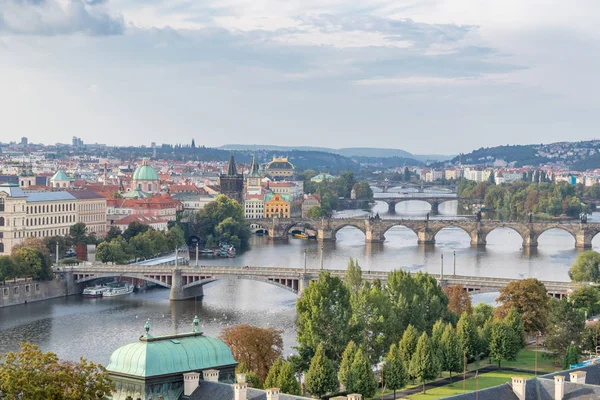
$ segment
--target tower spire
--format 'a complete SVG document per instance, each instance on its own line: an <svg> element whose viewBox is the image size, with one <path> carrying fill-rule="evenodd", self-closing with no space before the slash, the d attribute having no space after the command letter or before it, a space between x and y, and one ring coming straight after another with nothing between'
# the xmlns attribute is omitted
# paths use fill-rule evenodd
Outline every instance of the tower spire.
<svg viewBox="0 0 600 400"><path fill-rule="evenodd" d="M230 158L228 169L228 174L229 176L233 176L237 175L237 170L235 162L233 153L231 153Z"/></svg>

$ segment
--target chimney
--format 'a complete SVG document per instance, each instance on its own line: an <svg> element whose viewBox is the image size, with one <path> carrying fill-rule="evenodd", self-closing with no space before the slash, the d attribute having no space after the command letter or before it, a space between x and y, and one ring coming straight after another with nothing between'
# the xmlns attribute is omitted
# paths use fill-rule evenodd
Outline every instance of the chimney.
<svg viewBox="0 0 600 400"><path fill-rule="evenodd" d="M512 377L512 387L513 391L519 400L525 400L525 396L526 394L525 390L526 386L526 379L523 377Z"/></svg>
<svg viewBox="0 0 600 400"><path fill-rule="evenodd" d="M278 388L269 388L271 389L266 389L266 400L279 400L279 395L280 389Z"/></svg>
<svg viewBox="0 0 600 400"><path fill-rule="evenodd" d="M215 369L211 369L207 370L203 370L203 379L204 381L213 382L218 382L219 380L219 371Z"/></svg>
<svg viewBox="0 0 600 400"><path fill-rule="evenodd" d="M571 372L570 375L570 380L572 383L581 384L585 384L586 382L586 372L584 371L578 370L580 371Z"/></svg>
<svg viewBox="0 0 600 400"><path fill-rule="evenodd" d="M234 400L247 400L247 385L245 377L245 374L241 373L243 374L237 374L237 381L238 382L233 385L234 389Z"/></svg>
<svg viewBox="0 0 600 400"><path fill-rule="evenodd" d="M200 374L196 372L191 372L189 373L185 373L183 374L184 384L184 395L187 396L191 396L191 394L195 391L199 384L199 378Z"/></svg>
<svg viewBox="0 0 600 400"><path fill-rule="evenodd" d="M565 377L561 375L556 375L555 377L554 375L555 391L555 395L554 399L557 400L562 400L564 396L564 381Z"/></svg>
<svg viewBox="0 0 600 400"><path fill-rule="evenodd" d="M360 394L348 394L347 397L348 400L362 400L362 395Z"/></svg>

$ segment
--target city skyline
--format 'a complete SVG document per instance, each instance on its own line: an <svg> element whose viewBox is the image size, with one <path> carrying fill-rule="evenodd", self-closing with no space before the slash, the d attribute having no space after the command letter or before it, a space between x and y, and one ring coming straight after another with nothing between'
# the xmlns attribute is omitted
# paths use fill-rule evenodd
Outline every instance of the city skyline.
<svg viewBox="0 0 600 400"><path fill-rule="evenodd" d="M600 15L600 6L595 2L528 2L456 1L449 5L443 2L343 2L289 1L284 8L270 0L209 1L199 5L183 1L172 3L159 0L148 3L99 0L42 0L34 2L0 0L0 87L0 109L4 110L0 129L12 137L26 136L33 142L68 142L76 135L88 143L101 142L129 145L169 142L188 143L190 138L211 147L229 143L251 144L308 145L328 147L384 147L401 149L417 154L453 154L484 146L594 139L600 118L594 106L600 100L597 80L591 79L600 62L597 52L589 51L599 40L593 25Z"/></svg>

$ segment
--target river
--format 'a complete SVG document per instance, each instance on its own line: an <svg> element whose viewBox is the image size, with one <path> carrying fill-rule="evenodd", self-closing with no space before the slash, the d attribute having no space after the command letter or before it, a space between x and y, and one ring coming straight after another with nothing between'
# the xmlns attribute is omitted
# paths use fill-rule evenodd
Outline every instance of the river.
<svg viewBox="0 0 600 400"><path fill-rule="evenodd" d="M273 327L284 330L285 355L290 354L295 343L295 294L261 282L225 280L205 285L203 301L168 302L168 290L158 289L111 299L84 299L77 296L0 309L0 353L17 349L20 341L27 340L39 345L42 349L56 352L63 359L76 360L81 356L106 365L112 352L118 347L135 341L142 334L145 320L150 318L153 335L189 331L195 313L200 317L203 332L217 337L224 326L243 323L264 327ZM271 242L266 237L254 236L251 242L251 250L233 259L205 259L200 262L206 265L233 265L303 267L305 250L307 267L319 268L322 250L324 269L343 269L351 256L357 260L363 269L389 271L399 268L415 271L421 270L439 273L443 254L445 273L452 273L454 251L456 255L456 274L517 278L535 277L540 279L561 281L568 280L568 269L580 251L574 248L574 240L570 234L559 230L546 231L540 238L538 249L528 254L521 250L521 237L515 232L508 229L499 229L488 235L486 248L471 248L468 235L458 228L447 228L438 233L435 246L427 248L417 245L416 235L406 228L396 227L386 233L386 242L382 244L364 244L364 234L357 229L348 227L339 231L335 242L321 244L313 241L290 238L287 243ZM383 218L423 218L430 208L427 203L412 201L396 205L396 214L388 215L386 203L378 203L372 210ZM440 205L440 215L432 218L457 218L457 201L449 201ZM475 295L475 301L493 302L495 294ZM589 221L600 220L600 214L594 213ZM600 238L593 241L594 248L600 249ZM365 214L360 211L349 211L345 214Z"/></svg>

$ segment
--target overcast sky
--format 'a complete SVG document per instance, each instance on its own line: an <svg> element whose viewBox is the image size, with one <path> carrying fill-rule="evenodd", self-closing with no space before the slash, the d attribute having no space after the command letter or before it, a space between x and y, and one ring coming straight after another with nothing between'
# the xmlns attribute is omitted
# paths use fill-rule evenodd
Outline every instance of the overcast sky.
<svg viewBox="0 0 600 400"><path fill-rule="evenodd" d="M399 148L415 153L457 153L492 145L590 139L600 136L600 0L128 0L0 0L0 141L18 140L22 135L37 143L69 142L74 134L86 141L112 144L189 143L193 137L199 145L218 146L226 143Z"/></svg>

